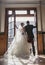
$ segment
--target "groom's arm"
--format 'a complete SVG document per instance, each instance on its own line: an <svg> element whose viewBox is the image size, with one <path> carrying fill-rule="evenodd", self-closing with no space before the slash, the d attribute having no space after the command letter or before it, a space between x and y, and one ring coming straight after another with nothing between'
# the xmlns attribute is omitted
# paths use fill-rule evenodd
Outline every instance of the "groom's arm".
<svg viewBox="0 0 45 65"><path fill-rule="evenodd" d="M38 26L33 26L33 28L36 28Z"/></svg>

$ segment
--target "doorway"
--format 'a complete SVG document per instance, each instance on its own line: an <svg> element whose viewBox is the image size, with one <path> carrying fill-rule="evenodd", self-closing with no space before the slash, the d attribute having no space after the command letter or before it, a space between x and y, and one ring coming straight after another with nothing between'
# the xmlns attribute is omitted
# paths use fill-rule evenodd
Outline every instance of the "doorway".
<svg viewBox="0 0 45 65"><path fill-rule="evenodd" d="M36 13L36 9L34 8L11 8L13 9L10 8L8 9L7 10L7 20L8 24L7 33L8 31L7 35L8 33L7 37L8 41L7 39L8 47L9 47L14 38L16 30L15 25L17 25L17 28L19 26L21 22L25 22L24 23L26 26L26 22L27 20L31 22L29 23L35 26L37 26ZM34 28L33 31L34 37L34 41L35 49L36 51L35 51L37 55L37 29L38 28Z"/></svg>

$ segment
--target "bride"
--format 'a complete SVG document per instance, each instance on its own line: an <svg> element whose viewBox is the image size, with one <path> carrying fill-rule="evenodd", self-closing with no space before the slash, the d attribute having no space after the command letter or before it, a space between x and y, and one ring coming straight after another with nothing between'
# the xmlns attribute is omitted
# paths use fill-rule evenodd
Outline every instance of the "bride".
<svg viewBox="0 0 45 65"><path fill-rule="evenodd" d="M4 53L12 56L14 55L18 57L22 57L29 56L30 52L29 45L27 41L27 36L24 30L24 23L21 23L17 30L16 29L16 33L14 39L11 44L6 53Z"/></svg>

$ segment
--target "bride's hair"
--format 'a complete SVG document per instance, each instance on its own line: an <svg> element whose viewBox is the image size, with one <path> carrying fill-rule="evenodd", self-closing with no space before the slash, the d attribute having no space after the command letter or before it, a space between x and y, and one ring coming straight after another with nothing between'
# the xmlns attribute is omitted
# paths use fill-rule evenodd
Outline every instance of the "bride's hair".
<svg viewBox="0 0 45 65"><path fill-rule="evenodd" d="M22 26L25 24L22 22L21 25Z"/></svg>

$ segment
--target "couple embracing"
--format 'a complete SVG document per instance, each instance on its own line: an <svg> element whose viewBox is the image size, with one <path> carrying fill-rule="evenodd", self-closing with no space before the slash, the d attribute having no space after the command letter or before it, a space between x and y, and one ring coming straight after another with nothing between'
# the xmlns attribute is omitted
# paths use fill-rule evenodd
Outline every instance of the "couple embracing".
<svg viewBox="0 0 45 65"><path fill-rule="evenodd" d="M34 40L33 28L36 28L36 26L30 25L29 21L26 22L27 25L25 27L23 22L22 24L21 22L21 25L23 29L24 33L27 33L27 42L32 44L33 54L35 57L35 51ZM22 33L23 33L23 32L22 31Z"/></svg>
<svg viewBox="0 0 45 65"><path fill-rule="evenodd" d="M34 41L33 28L35 28L35 26L31 25L30 25L29 21L25 22L28 24L25 26L24 27L24 23L21 23L19 27L18 28L18 32L17 30L13 41L12 42L12 43L8 49L8 54L18 56L18 57L21 56L22 57L28 55L29 57L30 53L30 48L28 43L31 43L32 44L33 54L35 57L35 52ZM17 27L17 26L16 25L16 27Z"/></svg>

